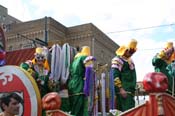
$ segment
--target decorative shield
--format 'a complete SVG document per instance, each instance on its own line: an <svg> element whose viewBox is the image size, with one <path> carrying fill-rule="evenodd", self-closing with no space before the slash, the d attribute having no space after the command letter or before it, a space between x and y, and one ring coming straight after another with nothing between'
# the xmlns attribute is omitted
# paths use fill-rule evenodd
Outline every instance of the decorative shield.
<svg viewBox="0 0 175 116"><path fill-rule="evenodd" d="M0 67L0 94L6 93L9 92L13 92L20 93L20 95L23 99L24 103L21 107L22 111L20 111L20 114L24 116L41 116L42 108L41 103L41 99L40 95L39 90L35 81L32 76L31 76L24 70L17 66L7 66L9 65Z"/></svg>

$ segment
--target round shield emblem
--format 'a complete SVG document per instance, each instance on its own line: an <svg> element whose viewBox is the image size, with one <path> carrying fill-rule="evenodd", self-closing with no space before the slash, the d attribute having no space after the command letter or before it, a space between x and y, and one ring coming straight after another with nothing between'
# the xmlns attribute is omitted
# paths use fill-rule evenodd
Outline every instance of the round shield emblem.
<svg viewBox="0 0 175 116"><path fill-rule="evenodd" d="M0 97L3 93L14 92L20 95L22 98L24 102L23 105L20 106L20 115L27 116L41 116L42 109L41 104L41 99L40 95L39 90L35 81L32 76L31 76L25 71L19 67L17 66L2 66L4 67L0 67Z"/></svg>

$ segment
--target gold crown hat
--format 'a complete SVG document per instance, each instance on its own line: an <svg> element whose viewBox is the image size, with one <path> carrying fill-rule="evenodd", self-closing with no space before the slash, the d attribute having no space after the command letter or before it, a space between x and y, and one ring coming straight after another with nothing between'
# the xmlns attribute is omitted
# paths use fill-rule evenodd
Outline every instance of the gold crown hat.
<svg viewBox="0 0 175 116"><path fill-rule="evenodd" d="M167 42L164 47L163 50L160 51L159 56L161 59L164 55L165 56L166 49L167 50L173 48L173 42Z"/></svg>
<svg viewBox="0 0 175 116"><path fill-rule="evenodd" d="M116 51L116 54L120 56L123 56L126 50L129 49L134 49L136 52L137 48L137 40L133 39L131 39L127 46L123 46L125 45L119 47Z"/></svg>
<svg viewBox="0 0 175 116"><path fill-rule="evenodd" d="M127 47L130 49L138 50L137 49L137 40L133 39L131 39Z"/></svg>
<svg viewBox="0 0 175 116"><path fill-rule="evenodd" d="M43 51L44 50L40 47L37 47L35 50L35 52L41 54Z"/></svg>
<svg viewBox="0 0 175 116"><path fill-rule="evenodd" d="M165 49L165 51L169 49L174 49L173 42L167 42L165 45L164 51ZM169 59L169 62L171 62L175 60L175 53L173 51Z"/></svg>
<svg viewBox="0 0 175 116"><path fill-rule="evenodd" d="M167 42L165 45L165 49L168 49L173 48L173 42Z"/></svg>
<svg viewBox="0 0 175 116"><path fill-rule="evenodd" d="M83 46L80 54L82 55L89 56L90 56L90 47L86 46Z"/></svg>
<svg viewBox="0 0 175 116"><path fill-rule="evenodd" d="M47 53L46 52L45 48L39 47L38 46L35 50L35 55L38 54L45 56L46 56Z"/></svg>
<svg viewBox="0 0 175 116"><path fill-rule="evenodd" d="M158 55L159 58L164 58L166 56L166 52L169 52L170 49L174 49L173 42L167 42L165 45L163 51L162 49ZM172 53L168 60L167 61L169 64L172 60L173 62L175 58L175 54L172 50Z"/></svg>
<svg viewBox="0 0 175 116"><path fill-rule="evenodd" d="M120 46L116 51L116 55L123 56L125 52L127 49L127 47L125 46Z"/></svg>
<svg viewBox="0 0 175 116"><path fill-rule="evenodd" d="M38 55L43 55L45 59L44 64L44 68L45 68L50 71L50 67L48 61L46 57L47 57L45 48L39 47L38 46L35 50L35 55L34 53L35 56ZM37 63L35 58L32 60L33 65L34 64L36 64Z"/></svg>

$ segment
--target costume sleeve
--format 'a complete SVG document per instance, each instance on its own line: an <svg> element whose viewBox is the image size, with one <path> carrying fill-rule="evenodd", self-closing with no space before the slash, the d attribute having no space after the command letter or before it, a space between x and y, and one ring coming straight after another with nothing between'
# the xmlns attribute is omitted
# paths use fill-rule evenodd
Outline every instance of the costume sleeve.
<svg viewBox="0 0 175 116"><path fill-rule="evenodd" d="M114 81L114 85L118 87L119 88L123 87L122 86L122 83L120 78L120 74L119 70L115 69L113 69Z"/></svg>
<svg viewBox="0 0 175 116"><path fill-rule="evenodd" d="M29 65L26 63L21 63L20 66L21 68L27 71L29 69Z"/></svg>
<svg viewBox="0 0 175 116"><path fill-rule="evenodd" d="M21 63L20 66L22 68L28 72L29 74L33 76L34 72L35 73L33 69L28 65L30 64L25 63Z"/></svg>
<svg viewBox="0 0 175 116"><path fill-rule="evenodd" d="M93 64L96 59L94 58L96 57L90 56L86 57L86 59L84 61L85 67L93 67Z"/></svg>
<svg viewBox="0 0 175 116"><path fill-rule="evenodd" d="M175 62L173 62L167 66L166 69L167 69L169 74L174 76L172 77L174 77L175 73Z"/></svg>
<svg viewBox="0 0 175 116"><path fill-rule="evenodd" d="M112 59L112 66L111 67L113 71L114 82L115 86L118 86L116 87L120 88L122 87L121 74L122 69L123 65L123 62L120 58L116 57Z"/></svg>
<svg viewBox="0 0 175 116"><path fill-rule="evenodd" d="M93 78L93 64L95 60L96 59L92 56L90 56L86 57L86 59L84 60L85 68L85 73L84 84L83 91L86 96L89 96L90 93L88 92L90 92L91 84L90 84Z"/></svg>

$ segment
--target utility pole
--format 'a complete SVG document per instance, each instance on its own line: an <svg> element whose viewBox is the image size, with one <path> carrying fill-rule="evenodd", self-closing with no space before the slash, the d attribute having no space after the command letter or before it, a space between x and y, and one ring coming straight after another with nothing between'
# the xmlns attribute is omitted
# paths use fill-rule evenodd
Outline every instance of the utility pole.
<svg viewBox="0 0 175 116"><path fill-rule="evenodd" d="M92 56L95 56L95 52L94 50L95 44L95 38L93 36L92 41Z"/></svg>
<svg viewBox="0 0 175 116"><path fill-rule="evenodd" d="M45 16L45 40L46 44L48 42L48 38L47 25L47 16Z"/></svg>

